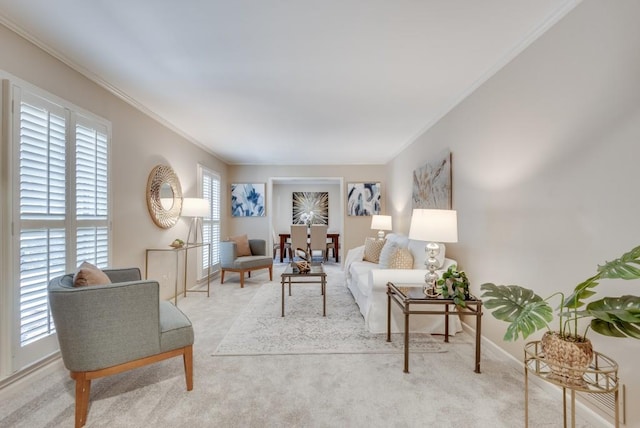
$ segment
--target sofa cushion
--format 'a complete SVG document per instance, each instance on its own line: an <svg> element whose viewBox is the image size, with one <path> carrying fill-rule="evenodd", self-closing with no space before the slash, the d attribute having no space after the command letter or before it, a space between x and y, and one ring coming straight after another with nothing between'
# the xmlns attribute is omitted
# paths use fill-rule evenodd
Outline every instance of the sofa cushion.
<svg viewBox="0 0 640 428"><path fill-rule="evenodd" d="M74 287L84 286L99 285L104 285L111 284L111 281L107 275L101 270L97 267L92 264L85 261L79 267L75 273L73 279L73 283Z"/></svg>
<svg viewBox="0 0 640 428"><path fill-rule="evenodd" d="M374 238L368 237L365 241L364 257L363 260L374 263L378 263L381 251L386 241L385 240L381 240Z"/></svg>
<svg viewBox="0 0 640 428"><path fill-rule="evenodd" d="M248 256L252 256L251 249L249 243L248 237L245 233L245 235L239 235L241 236L230 237L229 240L236 243L236 251L237 249L236 255L237 257Z"/></svg>
<svg viewBox="0 0 640 428"><path fill-rule="evenodd" d="M394 269L413 269L414 259L413 261L413 256L409 249L405 248L398 248L393 254L390 260L389 268Z"/></svg>
<svg viewBox="0 0 640 428"><path fill-rule="evenodd" d="M408 248L411 252L413 256L414 260L413 269L425 269L425 262L427 257L425 249L428 242L424 241L413 240L409 240ZM446 248L444 244L440 243L440 252L436 258L439 262L439 266L443 266L445 257L445 252Z"/></svg>

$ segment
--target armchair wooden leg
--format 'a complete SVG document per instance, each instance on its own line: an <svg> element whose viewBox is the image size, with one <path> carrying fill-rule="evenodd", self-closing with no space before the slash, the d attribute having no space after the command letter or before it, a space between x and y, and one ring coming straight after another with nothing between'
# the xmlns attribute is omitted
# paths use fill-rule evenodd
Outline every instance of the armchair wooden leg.
<svg viewBox="0 0 640 428"><path fill-rule="evenodd" d="M185 372L187 391L191 391L193 388L193 351L192 346L188 346L184 348L184 353L183 357Z"/></svg>
<svg viewBox="0 0 640 428"><path fill-rule="evenodd" d="M245 287L244 286L244 271L241 271L240 274L240 278L241 288Z"/></svg>
<svg viewBox="0 0 640 428"><path fill-rule="evenodd" d="M221 277L220 284L223 284L224 280L225 270L223 269L221 269Z"/></svg>
<svg viewBox="0 0 640 428"><path fill-rule="evenodd" d="M86 372L72 373L72 376L76 382L75 412L75 427L79 428L84 426L86 422L89 402L91 380L86 378Z"/></svg>
<svg viewBox="0 0 640 428"><path fill-rule="evenodd" d="M269 266L269 273L270 281L273 281L272 268L272 266Z"/></svg>

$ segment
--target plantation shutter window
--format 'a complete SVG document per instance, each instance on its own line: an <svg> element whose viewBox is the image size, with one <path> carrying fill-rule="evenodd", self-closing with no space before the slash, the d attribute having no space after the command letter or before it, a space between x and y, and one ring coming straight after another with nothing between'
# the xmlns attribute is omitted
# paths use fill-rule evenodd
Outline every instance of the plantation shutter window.
<svg viewBox="0 0 640 428"><path fill-rule="evenodd" d="M17 238L14 245L15 285L14 301L16 310L13 317L12 370L18 370L54 352L57 348L55 329L48 305L47 287L50 279L74 271L79 263L86 260L100 267L108 267L110 260L110 213L108 184L110 125L105 121L86 114L63 100L45 94L36 88L28 89L24 86L12 85L12 140L15 147L12 173L14 234Z"/></svg>
<svg viewBox="0 0 640 428"><path fill-rule="evenodd" d="M211 258L209 258L208 250L208 246L203 247L201 263L202 267L202 275L206 274L209 261L210 260L212 272L219 270L220 249L220 210L220 201L221 197L220 192L220 177L215 173L207 168L201 167L200 173L201 177L202 198L208 201L210 209L210 216L203 218L203 242L211 243Z"/></svg>

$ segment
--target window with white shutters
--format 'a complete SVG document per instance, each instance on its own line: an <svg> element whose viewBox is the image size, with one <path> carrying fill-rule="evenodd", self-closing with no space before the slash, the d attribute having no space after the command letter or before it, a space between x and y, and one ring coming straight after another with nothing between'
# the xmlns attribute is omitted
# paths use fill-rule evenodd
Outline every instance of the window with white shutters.
<svg viewBox="0 0 640 428"><path fill-rule="evenodd" d="M213 272L219 269L220 257L220 237L221 233L220 214L221 210L220 205L221 196L220 191L220 178L218 174L204 167L200 166L200 182L202 193L202 197L208 201L210 208L210 217L203 217L203 242L211 242L211 258L209 256L207 246L203 247L201 263L202 269L202 276L206 275L207 267L207 263L211 260L211 271Z"/></svg>
<svg viewBox="0 0 640 428"><path fill-rule="evenodd" d="M18 370L58 349L54 325L48 306L47 285L52 278L72 271L84 260L101 267L108 267L110 250L108 173L110 126L107 122L79 112L70 104L51 96L39 95L40 91L13 85L12 130L14 145L13 203L14 235L18 236L14 261L18 274L15 279L16 289L14 293L16 302L13 369Z"/></svg>

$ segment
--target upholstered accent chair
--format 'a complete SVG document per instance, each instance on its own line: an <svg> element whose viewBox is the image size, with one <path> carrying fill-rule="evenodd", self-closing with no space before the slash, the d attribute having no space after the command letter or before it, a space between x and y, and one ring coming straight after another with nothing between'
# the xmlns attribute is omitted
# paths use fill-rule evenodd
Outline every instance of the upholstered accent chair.
<svg viewBox="0 0 640 428"><path fill-rule="evenodd" d="M69 274L52 279L48 286L49 300L63 361L76 383L75 426L82 427L86 422L89 404L91 380L119 373L180 355L183 359L187 391L193 390L192 349L194 334L192 324L186 315L169 302L159 300L159 282L151 280L141 280L140 270L136 268L103 270L112 284L74 286L74 274Z"/></svg>
<svg viewBox="0 0 640 428"><path fill-rule="evenodd" d="M273 260L270 256L266 254L266 241L262 239L248 239L248 246L251 252L239 252L238 242L232 241L222 241L220 248L221 279L220 284L224 283L225 272L236 272L240 274L240 283L242 289L244 286L244 274L247 273L250 278L252 271L262 269L268 269L270 281L272 281L273 264Z"/></svg>

